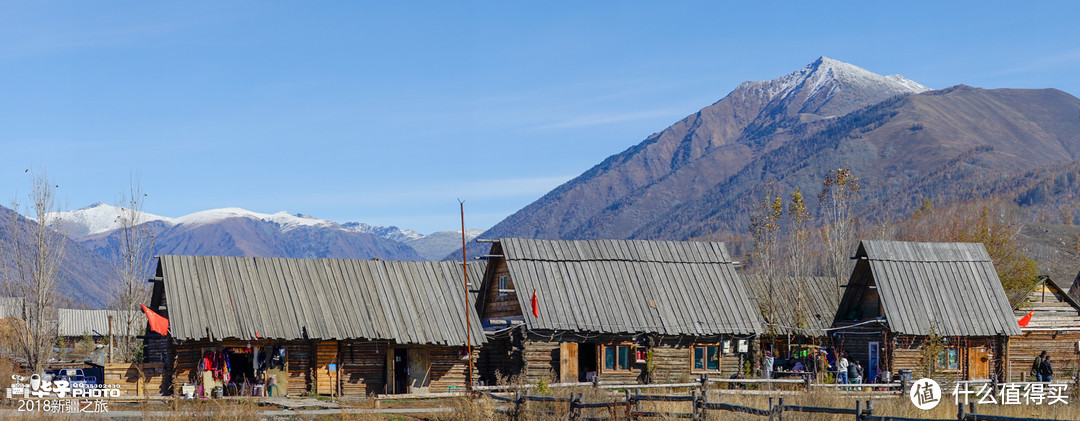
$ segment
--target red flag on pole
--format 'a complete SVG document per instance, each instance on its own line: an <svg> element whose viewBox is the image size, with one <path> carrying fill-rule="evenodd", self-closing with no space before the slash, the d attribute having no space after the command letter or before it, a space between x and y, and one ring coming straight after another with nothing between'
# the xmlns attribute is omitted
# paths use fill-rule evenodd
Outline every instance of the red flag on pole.
<svg viewBox="0 0 1080 421"><path fill-rule="evenodd" d="M535 289L534 289L531 300L532 310L534 317L539 317L539 311L537 294Z"/></svg>
<svg viewBox="0 0 1080 421"><path fill-rule="evenodd" d="M144 305L140 305L147 318L151 330L164 336L168 334L169 320L166 318L158 314Z"/></svg>
<svg viewBox="0 0 1080 421"><path fill-rule="evenodd" d="M1026 327L1029 323L1033 315L1033 310L1026 315L1022 318L1020 319L1018 323L1020 327Z"/></svg>

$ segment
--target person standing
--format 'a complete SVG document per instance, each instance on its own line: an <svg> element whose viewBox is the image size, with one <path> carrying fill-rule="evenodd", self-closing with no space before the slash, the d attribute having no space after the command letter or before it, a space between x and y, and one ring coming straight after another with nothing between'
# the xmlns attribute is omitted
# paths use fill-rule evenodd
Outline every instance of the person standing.
<svg viewBox="0 0 1080 421"><path fill-rule="evenodd" d="M1041 364L1047 355L1047 351L1043 350L1040 355L1036 357L1030 369L1030 377L1036 381L1042 381L1042 377L1040 373Z"/></svg>
<svg viewBox="0 0 1080 421"><path fill-rule="evenodd" d="M767 350L762 360L763 379L771 379L772 375L773 368L775 360L772 352Z"/></svg>
<svg viewBox="0 0 1080 421"><path fill-rule="evenodd" d="M849 363L846 352L839 352L839 360L837 364L837 383L842 384L846 384L849 382L848 377Z"/></svg>
<svg viewBox="0 0 1080 421"><path fill-rule="evenodd" d="M826 376L829 368L827 361L827 351L823 349L818 352L817 357L815 362L816 366L817 381L821 383Z"/></svg>
<svg viewBox="0 0 1080 421"><path fill-rule="evenodd" d="M1052 378L1053 372L1051 363L1051 359L1048 354L1041 362L1039 371L1040 377L1039 381L1046 382L1052 382Z"/></svg>

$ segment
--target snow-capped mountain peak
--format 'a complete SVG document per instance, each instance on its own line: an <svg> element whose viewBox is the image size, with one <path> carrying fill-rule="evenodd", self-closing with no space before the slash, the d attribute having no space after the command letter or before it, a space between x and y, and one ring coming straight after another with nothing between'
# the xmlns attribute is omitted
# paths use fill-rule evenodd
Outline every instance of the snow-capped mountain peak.
<svg viewBox="0 0 1080 421"><path fill-rule="evenodd" d="M79 236L86 236L113 231L122 227L122 218L126 216L128 211L118 206L97 202L81 209L59 212L55 216L64 222L64 231L70 235ZM144 212L140 212L138 219L140 223L155 221L169 221L169 218Z"/></svg>
<svg viewBox="0 0 1080 421"><path fill-rule="evenodd" d="M171 222L176 225L185 224L191 226L205 225L232 218L245 218L272 222L281 225L283 232L303 226L335 227L338 225L331 221L300 214L293 214L283 211L272 214L260 213L240 208L231 207L201 211L172 219Z"/></svg>
<svg viewBox="0 0 1080 421"><path fill-rule="evenodd" d="M783 108L795 113L811 113L827 117L845 114L853 109L873 104L895 95L914 94L930 90L930 88L899 75L883 76L851 64L823 56L801 69L776 79L768 81L744 82L735 90L743 97L757 97L766 103L777 101L782 103ZM843 98L834 102L833 98Z"/></svg>
<svg viewBox="0 0 1080 421"><path fill-rule="evenodd" d="M322 227L341 229L335 222L300 214L292 214L283 211L272 214L266 214L235 207L198 211L181 217L173 218L141 212L138 223L161 221L169 225L181 225L196 226L210 224L232 218L246 218L271 222L280 226L283 232L303 226ZM75 210L59 212L55 215L63 222L64 230L67 234L77 237L83 237L110 232L122 228L122 216L126 211L120 207L98 202L86 207Z"/></svg>
<svg viewBox="0 0 1080 421"><path fill-rule="evenodd" d="M348 222L341 225L343 228L352 231L372 234L381 237L400 242L404 242L419 239L425 236L411 229L401 229L395 226L373 226L365 223L357 222Z"/></svg>

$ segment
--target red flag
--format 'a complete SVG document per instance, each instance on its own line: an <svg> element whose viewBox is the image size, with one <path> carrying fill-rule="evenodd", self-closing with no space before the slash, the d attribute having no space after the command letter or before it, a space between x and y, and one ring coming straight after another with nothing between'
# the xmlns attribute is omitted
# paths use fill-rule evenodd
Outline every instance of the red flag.
<svg viewBox="0 0 1080 421"><path fill-rule="evenodd" d="M533 315L538 318L539 316L539 310L537 294L535 288L531 299L532 311Z"/></svg>
<svg viewBox="0 0 1080 421"><path fill-rule="evenodd" d="M1018 323L1020 327L1026 327L1029 323L1033 315L1033 310L1027 314L1027 315L1020 319Z"/></svg>
<svg viewBox="0 0 1080 421"><path fill-rule="evenodd" d="M158 314L144 305L140 305L147 318L151 330L164 336L168 334L169 323L168 319Z"/></svg>

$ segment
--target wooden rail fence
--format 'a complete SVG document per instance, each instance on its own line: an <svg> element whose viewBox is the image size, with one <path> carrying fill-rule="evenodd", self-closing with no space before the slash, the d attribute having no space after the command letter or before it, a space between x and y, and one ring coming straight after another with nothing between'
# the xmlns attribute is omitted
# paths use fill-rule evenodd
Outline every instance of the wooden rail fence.
<svg viewBox="0 0 1080 421"><path fill-rule="evenodd" d="M707 394L699 394L695 391L688 395L637 395L627 391L625 399L621 401L587 403L582 401L582 394L571 394L567 397L535 396L518 393L512 399L486 392L485 395L497 401L512 404L510 408L495 411L516 421L525 415L537 415L547 418L559 417L573 421L596 420L639 420L653 418L675 418L706 421L711 411L737 412L766 417L771 421L782 421L785 413L821 413L851 416L857 421L1053 421L1046 419L1024 418L978 414L976 402L971 402L966 411L964 405L959 406L956 418L942 419L916 418L874 415L873 400L855 400L855 408L840 408L785 405L782 396L775 405L772 398L769 399L769 407L765 409L721 403L708 402ZM686 402L691 404L691 412L647 411L641 409L641 402ZM565 412L550 410L537 410L524 407L529 402L540 402L565 404ZM606 409L607 414L586 416L584 410Z"/></svg>

